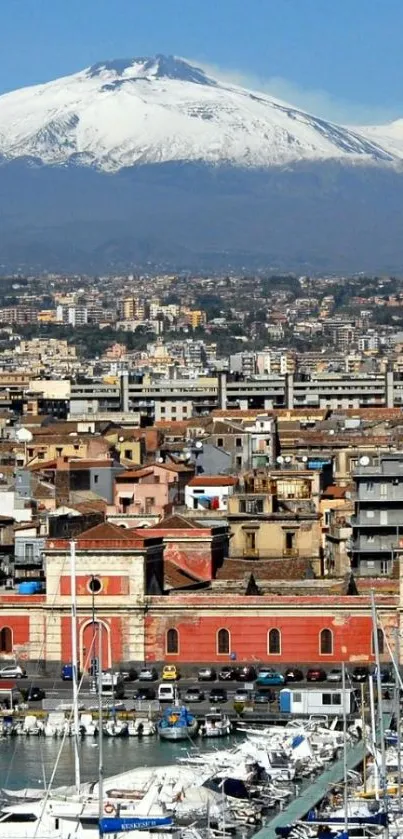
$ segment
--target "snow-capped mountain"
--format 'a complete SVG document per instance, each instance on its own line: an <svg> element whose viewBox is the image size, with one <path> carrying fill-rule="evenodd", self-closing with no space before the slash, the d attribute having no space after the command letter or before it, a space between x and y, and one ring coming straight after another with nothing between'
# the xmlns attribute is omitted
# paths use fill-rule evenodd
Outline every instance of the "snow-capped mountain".
<svg viewBox="0 0 403 839"><path fill-rule="evenodd" d="M370 141L380 145L391 154L399 159L403 159L403 119L399 119L390 123L377 126L373 125L360 127L359 131L360 135L367 137Z"/></svg>
<svg viewBox="0 0 403 839"><path fill-rule="evenodd" d="M341 160L385 163L396 158L392 146L385 150L380 137L355 131L318 118L271 97L213 79L202 70L179 58L157 56L100 63L75 74L47 83L22 89L0 96L0 153L6 160L28 156L38 158L45 164L79 163L110 172L137 164L164 163L178 161L228 164L245 167L267 167L299 161Z"/></svg>

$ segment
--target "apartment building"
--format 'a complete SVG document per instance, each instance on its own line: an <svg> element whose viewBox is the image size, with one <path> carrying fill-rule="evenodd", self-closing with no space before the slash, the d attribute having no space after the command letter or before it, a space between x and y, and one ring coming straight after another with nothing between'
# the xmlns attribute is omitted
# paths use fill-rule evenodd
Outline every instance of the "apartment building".
<svg viewBox="0 0 403 839"><path fill-rule="evenodd" d="M355 505L355 511L352 521L351 565L354 574L373 577L382 576L396 576L398 572L398 560L403 550L403 454L398 452L371 459L365 455L361 457L354 474L357 495Z"/></svg>

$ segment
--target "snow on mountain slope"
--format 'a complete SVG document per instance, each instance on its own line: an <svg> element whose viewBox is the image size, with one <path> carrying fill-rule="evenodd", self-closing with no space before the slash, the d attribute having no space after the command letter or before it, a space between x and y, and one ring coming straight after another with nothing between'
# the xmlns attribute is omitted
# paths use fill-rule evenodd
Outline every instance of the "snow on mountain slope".
<svg viewBox="0 0 403 839"><path fill-rule="evenodd" d="M188 62L172 57L158 56L100 63L75 74L49 83L17 90L0 97L0 154L7 159L31 155L48 164L62 164L73 161L113 172L135 164L175 161L203 161L211 164L228 163L241 166L264 167L296 161L338 159L354 162L360 160L383 163L394 159L394 152L385 151L375 139L315 117L271 97L215 80Z"/></svg>
<svg viewBox="0 0 403 839"><path fill-rule="evenodd" d="M359 128L360 135L367 137L370 141L380 145L391 154L403 160L403 119L399 119L387 124L376 126L364 126Z"/></svg>

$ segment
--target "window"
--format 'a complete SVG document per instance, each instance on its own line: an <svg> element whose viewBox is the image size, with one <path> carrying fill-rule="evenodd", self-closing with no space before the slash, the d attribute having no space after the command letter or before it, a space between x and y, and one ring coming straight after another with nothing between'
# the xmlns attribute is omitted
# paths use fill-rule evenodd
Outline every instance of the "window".
<svg viewBox="0 0 403 839"><path fill-rule="evenodd" d="M89 591L93 594L96 594L100 592L102 588L102 584L101 580L97 577L92 576L87 585Z"/></svg>
<svg viewBox="0 0 403 839"><path fill-rule="evenodd" d="M240 513L245 513L246 511L246 502L244 499L240 499L238 503L238 508Z"/></svg>
<svg viewBox="0 0 403 839"><path fill-rule="evenodd" d="M62 447L56 447L56 455L57 457L61 457L62 455L62 451L63 451Z"/></svg>
<svg viewBox="0 0 403 839"><path fill-rule="evenodd" d="M155 484L159 484L160 482L160 476L158 475L154 475L154 482Z"/></svg>
<svg viewBox="0 0 403 839"><path fill-rule="evenodd" d="M320 655L333 655L333 634L331 630L327 629L323 629L320 633Z"/></svg>
<svg viewBox="0 0 403 839"><path fill-rule="evenodd" d="M388 575L389 573L389 562L386 560L381 560L380 563L380 574L383 575Z"/></svg>
<svg viewBox="0 0 403 839"><path fill-rule="evenodd" d="M44 460L45 458L45 453L43 452L38 452L38 460Z"/></svg>
<svg viewBox="0 0 403 839"><path fill-rule="evenodd" d="M366 484L366 487L367 491L372 491L374 489L374 485L372 481L368 481Z"/></svg>
<svg viewBox="0 0 403 839"><path fill-rule="evenodd" d="M230 652L230 634L228 630L224 628L217 631L217 653L220 655L228 655Z"/></svg>
<svg viewBox="0 0 403 839"><path fill-rule="evenodd" d="M322 705L325 706L337 705L341 705L341 693L322 693Z"/></svg>
<svg viewBox="0 0 403 839"><path fill-rule="evenodd" d="M293 551L295 546L295 533L292 531L286 531L285 534L285 550L287 553Z"/></svg>
<svg viewBox="0 0 403 839"><path fill-rule="evenodd" d="M237 448L241 448L242 446L242 438L236 438L236 446Z"/></svg>
<svg viewBox="0 0 403 839"><path fill-rule="evenodd" d="M78 444L74 444L74 450L77 451L80 449L80 445Z"/></svg>
<svg viewBox="0 0 403 839"><path fill-rule="evenodd" d="M377 634L379 654L382 655L384 652L384 633L382 629L378 627L377 632ZM374 635L373 632L371 636L372 648L372 654L375 655L375 642Z"/></svg>
<svg viewBox="0 0 403 839"><path fill-rule="evenodd" d="M224 443L224 442L223 438L217 438L217 447L223 447Z"/></svg>
<svg viewBox="0 0 403 839"><path fill-rule="evenodd" d="M178 631L174 628L170 628L167 632L166 637L166 654L179 654L179 635Z"/></svg>
<svg viewBox="0 0 403 839"><path fill-rule="evenodd" d="M245 532L245 546L247 550L255 550L256 546L256 535L255 531Z"/></svg>
<svg viewBox="0 0 403 839"><path fill-rule="evenodd" d="M0 653L11 653L13 648L13 637L12 630L8 627L3 627L0 632Z"/></svg>
<svg viewBox="0 0 403 839"><path fill-rule="evenodd" d="M95 474L94 477L94 484L98 484L99 479L99 475L97 474Z"/></svg>
<svg viewBox="0 0 403 839"><path fill-rule="evenodd" d="M281 633L279 629L275 628L269 630L268 637L268 653L271 655L279 655L281 652Z"/></svg>
<svg viewBox="0 0 403 839"><path fill-rule="evenodd" d="M25 546L24 551L25 557L25 561L30 562L32 562L34 555L34 547L33 543L26 543Z"/></svg>
<svg viewBox="0 0 403 839"><path fill-rule="evenodd" d="M242 468L242 456L236 456L235 460L236 462L236 467L238 468Z"/></svg>
<svg viewBox="0 0 403 839"><path fill-rule="evenodd" d="M381 497L385 497L387 496L388 488L387 484L385 483L381 483L380 486L380 495Z"/></svg>
<svg viewBox="0 0 403 839"><path fill-rule="evenodd" d="M128 449L124 450L124 458L127 459L131 460L132 458L132 453L131 449Z"/></svg>
<svg viewBox="0 0 403 839"><path fill-rule="evenodd" d="M153 497L146 497L145 502L145 511L146 513L150 513L155 504L155 498Z"/></svg>
<svg viewBox="0 0 403 839"><path fill-rule="evenodd" d="M299 692L295 692L294 695L294 702L296 703L300 703L302 700L302 694Z"/></svg>

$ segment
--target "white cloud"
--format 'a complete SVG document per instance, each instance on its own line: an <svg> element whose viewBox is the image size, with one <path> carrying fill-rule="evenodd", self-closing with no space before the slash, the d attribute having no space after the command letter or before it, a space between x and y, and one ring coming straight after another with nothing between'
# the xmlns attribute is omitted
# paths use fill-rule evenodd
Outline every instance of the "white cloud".
<svg viewBox="0 0 403 839"><path fill-rule="evenodd" d="M396 109L365 105L346 100L339 99L322 89L304 89L288 79L275 76L265 79L261 77L203 62L195 62L208 73L216 78L258 91L261 91L320 117L342 124L358 125L386 123L402 117L402 113Z"/></svg>

